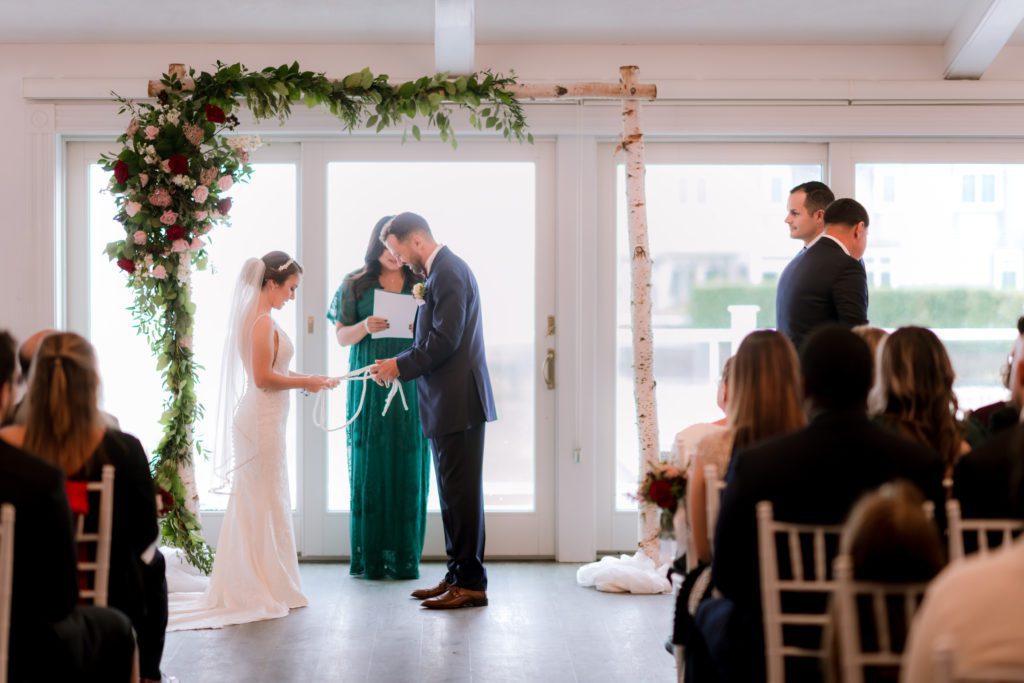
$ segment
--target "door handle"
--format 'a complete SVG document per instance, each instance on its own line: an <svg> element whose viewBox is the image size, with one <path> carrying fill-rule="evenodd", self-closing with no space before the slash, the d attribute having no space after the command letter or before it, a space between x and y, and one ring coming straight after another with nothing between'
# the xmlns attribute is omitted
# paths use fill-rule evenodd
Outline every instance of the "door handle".
<svg viewBox="0 0 1024 683"><path fill-rule="evenodd" d="M553 348L549 348L546 355L543 366L543 378L548 390L555 390L555 351Z"/></svg>

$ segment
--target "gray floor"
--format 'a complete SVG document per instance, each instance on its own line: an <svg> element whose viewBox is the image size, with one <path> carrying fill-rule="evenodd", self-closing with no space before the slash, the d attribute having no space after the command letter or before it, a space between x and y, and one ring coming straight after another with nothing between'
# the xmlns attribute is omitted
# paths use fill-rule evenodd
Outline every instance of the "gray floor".
<svg viewBox="0 0 1024 683"><path fill-rule="evenodd" d="M349 577L347 564L301 564L303 586L311 604L281 619L220 629L168 634L162 670L185 683L208 681L371 681L375 682L439 681L674 681L674 662L661 645L670 631L672 596L641 596L606 594L575 585L576 565L543 562L489 563L489 607L435 612L422 609L408 594L411 589L435 582L444 574L441 563L423 564L419 582L373 582Z"/></svg>

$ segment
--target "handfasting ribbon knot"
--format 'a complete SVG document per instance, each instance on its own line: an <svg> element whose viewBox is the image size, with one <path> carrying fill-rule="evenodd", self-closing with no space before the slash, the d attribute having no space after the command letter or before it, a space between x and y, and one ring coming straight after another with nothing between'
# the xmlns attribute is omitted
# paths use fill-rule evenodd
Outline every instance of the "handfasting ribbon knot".
<svg viewBox="0 0 1024 683"><path fill-rule="evenodd" d="M313 411L313 420L315 425L326 432L331 432L344 429L353 423L359 416L364 406L368 381L375 381L369 371L375 366L370 365L350 372L337 379L344 381L357 381L363 383L358 407L351 417L344 424L332 428L327 426L327 412L326 391L318 392ZM403 407L408 412L408 407L401 381L396 379L392 383L381 414L382 418L387 413L396 393L400 396Z"/></svg>

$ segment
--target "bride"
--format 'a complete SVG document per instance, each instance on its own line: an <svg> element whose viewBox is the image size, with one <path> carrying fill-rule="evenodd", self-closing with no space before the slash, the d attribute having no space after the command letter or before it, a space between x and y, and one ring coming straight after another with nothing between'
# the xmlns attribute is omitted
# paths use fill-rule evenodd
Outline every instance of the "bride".
<svg viewBox="0 0 1024 683"><path fill-rule="evenodd" d="M337 386L338 380L323 376L297 374L288 369L295 349L288 337L272 318L270 312L293 300L303 272L301 266L285 252L273 251L260 258L246 260L236 285L222 365L218 426L213 454L214 468L222 490L230 490L230 498L222 526L213 569L206 591L199 593L171 593L168 631L218 627L285 616L290 609L309 604L301 589L292 525L285 438L291 388L314 392Z"/></svg>

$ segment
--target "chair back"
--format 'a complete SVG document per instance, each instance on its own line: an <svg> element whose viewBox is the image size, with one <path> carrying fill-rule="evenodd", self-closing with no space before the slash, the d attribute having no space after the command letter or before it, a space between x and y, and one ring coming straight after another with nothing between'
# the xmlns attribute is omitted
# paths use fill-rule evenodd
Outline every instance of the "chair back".
<svg viewBox="0 0 1024 683"><path fill-rule="evenodd" d="M15 507L10 504L3 504L0 508L0 683L6 683L9 663L10 632L11 610L13 583L14 529L15 515Z"/></svg>
<svg viewBox="0 0 1024 683"><path fill-rule="evenodd" d="M1024 665L1012 666L995 666L969 669L961 668L957 670L955 652L951 643L939 643L934 652L935 672L935 683L1024 683Z"/></svg>
<svg viewBox="0 0 1024 683"><path fill-rule="evenodd" d="M720 478L717 465L708 463L704 467L705 481L705 492L707 527L707 534L709 543L713 548L715 530L721 502L721 495L726 483Z"/></svg>
<svg viewBox="0 0 1024 683"><path fill-rule="evenodd" d="M1010 542L1024 530L1024 520L1016 519L984 519L980 518L962 519L959 501L951 498L946 504L949 539L950 562L965 557L965 539L976 539L978 553L984 554Z"/></svg>
<svg viewBox="0 0 1024 683"><path fill-rule="evenodd" d="M785 657L796 657L821 659L824 653L820 638L829 619L827 612L828 599L835 589L836 583L828 571L831 565L828 556L830 546L836 554L842 525L818 525L780 522L775 520L773 505L768 501L760 501L756 509L762 610L765 646L766 670L768 683L783 683L785 679ZM786 626L808 627L818 630L819 648L810 648L799 645L786 645L783 632ZM821 606L820 610L813 613L783 609L783 594L802 595L816 595ZM775 546L778 538L788 550L788 567L780 567L780 558ZM784 573L792 578L782 578Z"/></svg>
<svg viewBox="0 0 1024 683"><path fill-rule="evenodd" d="M928 583L889 583L854 580L852 559L847 555L841 555L833 561L833 573L836 580L835 611L839 644L839 660L844 683L864 683L864 667L899 667L913 618L923 599ZM875 641L869 650L863 638L864 633L873 633ZM865 603L870 609L860 609Z"/></svg>
<svg viewBox="0 0 1024 683"><path fill-rule="evenodd" d="M91 586L80 590L80 598L91 600L95 606L106 607L108 599L114 482L115 469L113 465L103 465L100 482L87 482L86 488L89 493L99 493L97 529L87 531L85 527L86 515L78 515L75 524L75 539L80 549L95 543L96 548L91 560L88 553L79 552L79 560L77 566L80 575L94 574Z"/></svg>

